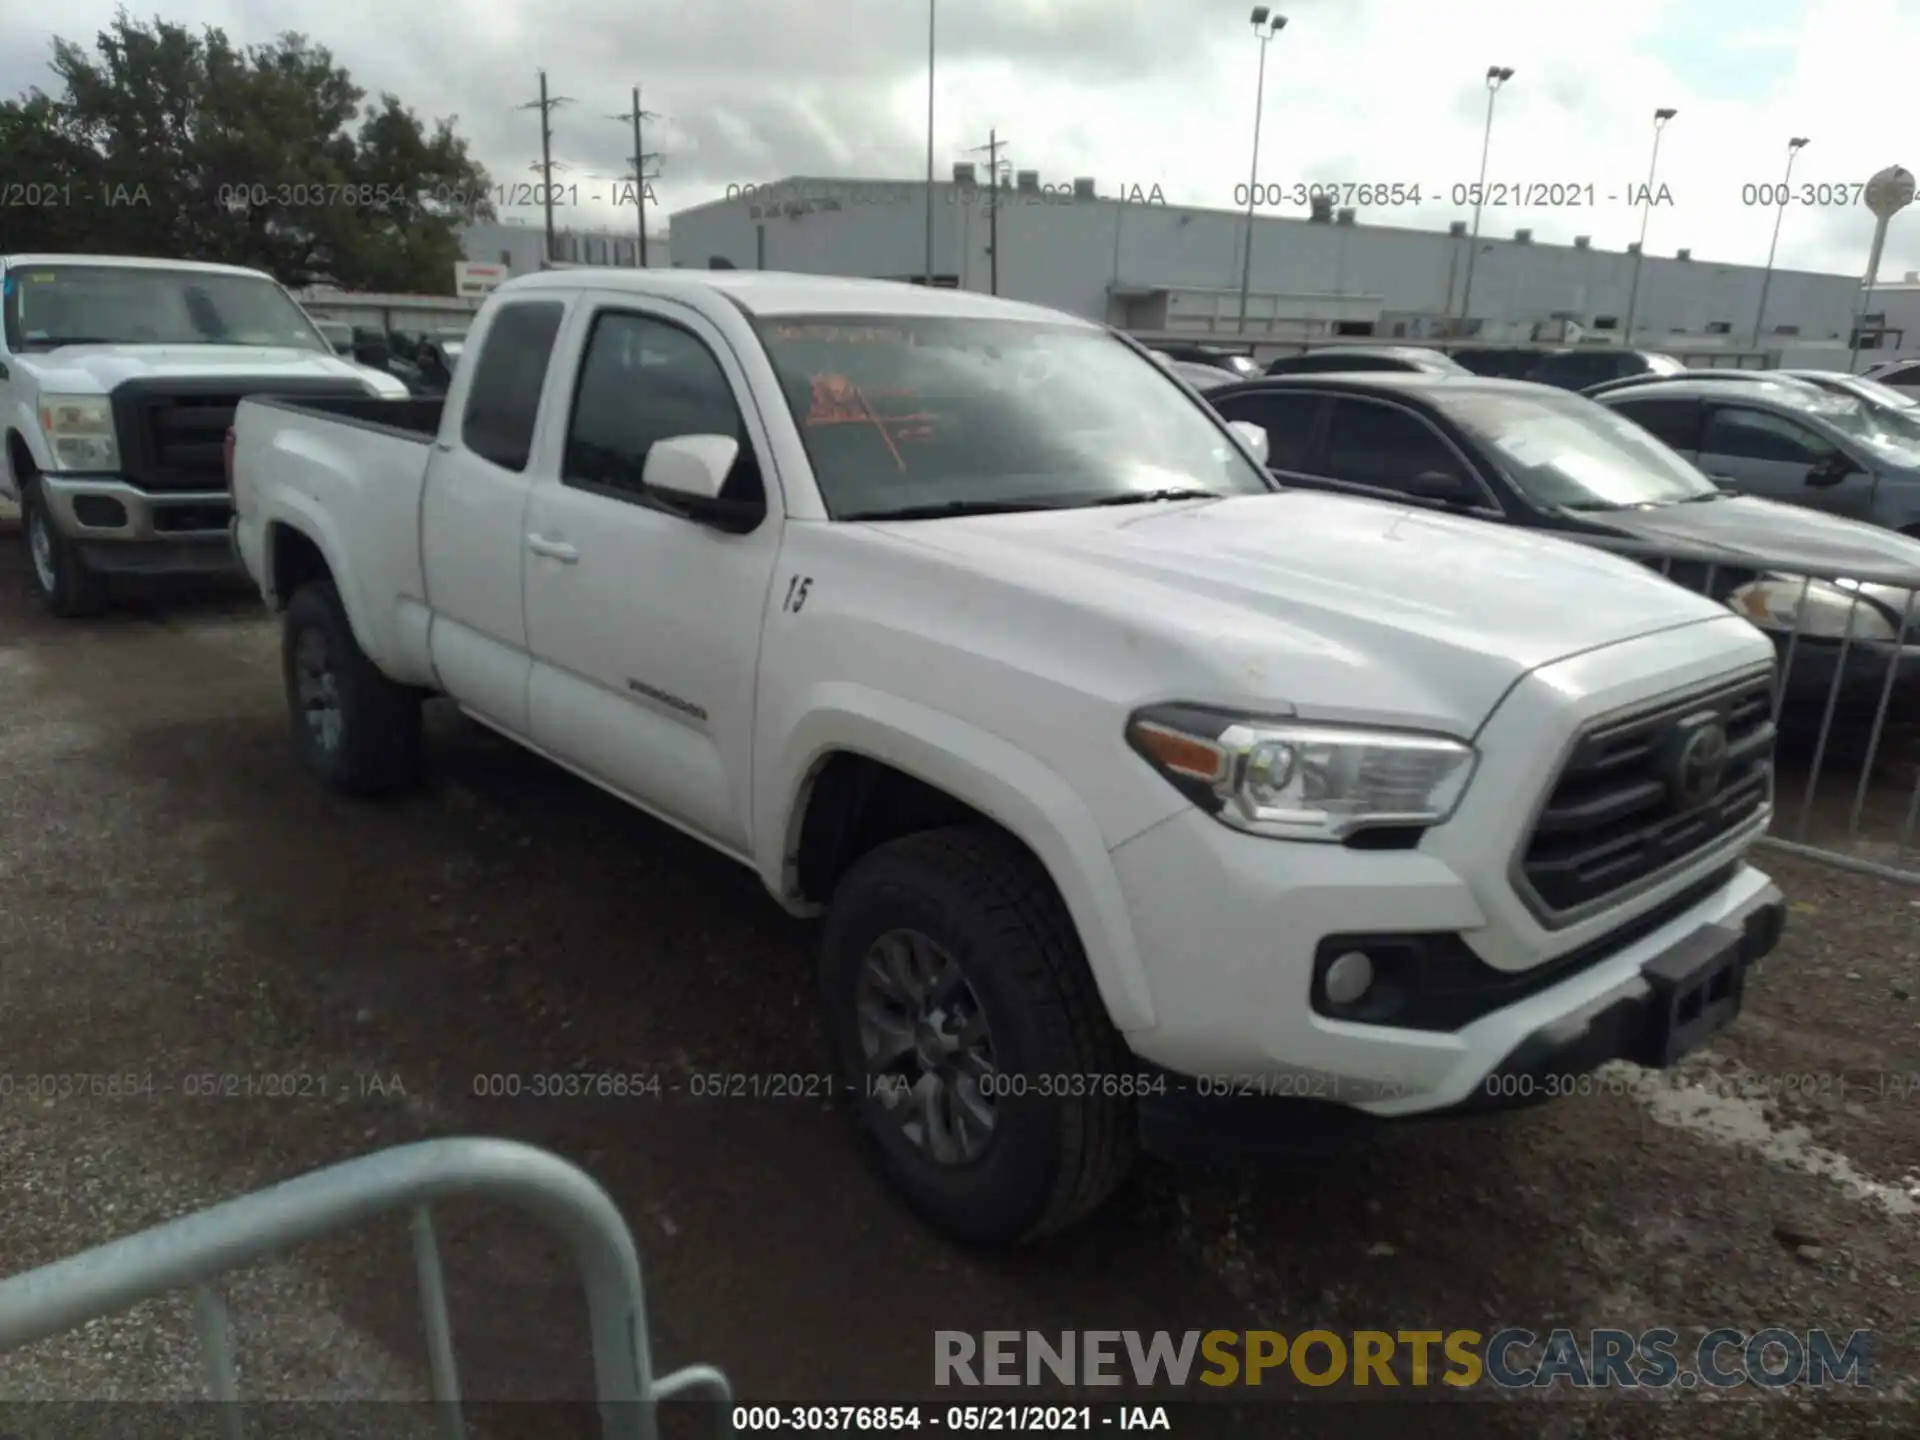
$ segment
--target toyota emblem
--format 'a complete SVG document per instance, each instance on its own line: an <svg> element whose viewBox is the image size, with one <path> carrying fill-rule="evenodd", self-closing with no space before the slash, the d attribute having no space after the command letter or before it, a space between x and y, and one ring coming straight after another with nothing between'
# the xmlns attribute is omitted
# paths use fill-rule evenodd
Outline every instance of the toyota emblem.
<svg viewBox="0 0 1920 1440"><path fill-rule="evenodd" d="M1711 800L1719 790L1727 767L1729 744L1725 727L1716 721L1701 725L1689 735L1679 751L1673 768L1672 785L1676 800L1686 809L1698 808Z"/></svg>

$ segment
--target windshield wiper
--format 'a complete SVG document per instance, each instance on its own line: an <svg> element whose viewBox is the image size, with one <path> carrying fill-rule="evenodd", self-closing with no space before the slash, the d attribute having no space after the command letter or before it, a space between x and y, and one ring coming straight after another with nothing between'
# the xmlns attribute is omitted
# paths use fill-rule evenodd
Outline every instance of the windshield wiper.
<svg viewBox="0 0 1920 1440"><path fill-rule="evenodd" d="M1026 512L1062 508L1055 504L1030 501L1003 501L952 500L890 509L879 509L851 512L835 517L846 522L883 521L944 518Z"/></svg>
<svg viewBox="0 0 1920 1440"><path fill-rule="evenodd" d="M1124 493L1087 502L1091 506L1112 506L1185 500L1224 499L1229 497L1222 493L1202 489L1175 487Z"/></svg>
<svg viewBox="0 0 1920 1440"><path fill-rule="evenodd" d="M1684 497L1677 503L1700 503L1721 500L1738 495L1738 491L1730 487L1723 487L1712 491L1695 494Z"/></svg>
<svg viewBox="0 0 1920 1440"><path fill-rule="evenodd" d="M84 336L62 336L54 338L29 342L34 346L50 350L72 346L85 345L119 344L130 343L106 337Z"/></svg>

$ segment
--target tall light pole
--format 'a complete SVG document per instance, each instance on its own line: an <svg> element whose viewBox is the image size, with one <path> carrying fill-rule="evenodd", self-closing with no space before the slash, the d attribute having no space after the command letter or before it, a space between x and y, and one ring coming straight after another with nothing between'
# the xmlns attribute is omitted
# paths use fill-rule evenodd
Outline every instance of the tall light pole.
<svg viewBox="0 0 1920 1440"><path fill-rule="evenodd" d="M1477 258L1482 209L1490 149L1490 144L1495 98L1502 85L1512 78L1515 72L1511 67L1492 66L1485 72L1488 96L1482 155L1479 173L1479 183L1476 188L1461 315L1462 322L1469 320L1475 262Z"/></svg>
<svg viewBox="0 0 1920 1440"><path fill-rule="evenodd" d="M1268 6L1256 6L1251 12L1250 19L1260 43L1260 50L1248 201L1239 306L1238 331L1245 334L1249 301L1255 208L1258 195L1258 168L1260 133L1264 95L1264 71L1268 41L1288 24L1286 16L1272 15Z"/></svg>
<svg viewBox="0 0 1920 1440"><path fill-rule="evenodd" d="M1765 317L1771 281L1784 213L1787 207L1791 173L1799 151L1810 142L1806 136L1789 139L1786 166L1777 202L1777 212L1749 349L1758 350Z"/></svg>
<svg viewBox="0 0 1920 1440"><path fill-rule="evenodd" d="M928 113L926 142L925 250L924 282L931 288L933 281L934 251L934 208L935 165L934 150L935 100L935 22L936 0L928 0Z"/></svg>
<svg viewBox="0 0 1920 1440"><path fill-rule="evenodd" d="M1624 336L1624 344L1631 346L1633 339L1640 285L1645 259L1645 243L1653 202L1653 184L1656 171L1661 136L1665 125L1678 113L1674 108L1662 107L1654 112L1654 136L1642 223L1631 281Z"/></svg>

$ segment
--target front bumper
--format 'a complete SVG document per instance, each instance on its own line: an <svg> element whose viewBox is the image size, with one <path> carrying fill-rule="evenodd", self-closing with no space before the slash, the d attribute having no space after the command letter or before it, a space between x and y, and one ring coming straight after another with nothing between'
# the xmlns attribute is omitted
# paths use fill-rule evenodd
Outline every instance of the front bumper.
<svg viewBox="0 0 1920 1440"><path fill-rule="evenodd" d="M1368 1086L1305 1077L1286 1082L1151 1073L1152 1090L1139 1105L1141 1140L1147 1150L1173 1159L1224 1153L1295 1155L1370 1133L1397 1121L1454 1117L1521 1108L1580 1091L1579 1079L1609 1061L1628 1061L1651 1069L1663 1069L1732 1022L1742 1005L1748 971L1776 947L1785 926L1786 904L1778 887L1764 883L1737 887L1747 897L1709 922L1690 921L1653 953L1639 959L1645 945L1627 946L1633 968L1603 991L1526 1031L1467 1094L1443 1106L1391 1114L1362 1105Z"/></svg>
<svg viewBox="0 0 1920 1440"><path fill-rule="evenodd" d="M230 539L231 501L226 491L150 492L113 475L44 475L37 482L55 526L77 545L87 566L98 572L148 574L231 574L238 568Z"/></svg>

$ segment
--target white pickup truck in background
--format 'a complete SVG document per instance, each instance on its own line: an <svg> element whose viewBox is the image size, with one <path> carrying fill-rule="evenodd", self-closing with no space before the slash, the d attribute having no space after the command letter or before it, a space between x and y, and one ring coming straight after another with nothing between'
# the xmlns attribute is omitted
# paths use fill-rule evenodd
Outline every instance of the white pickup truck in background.
<svg viewBox="0 0 1920 1440"><path fill-rule="evenodd" d="M241 395L261 391L305 395L406 396L402 382L337 356L298 304L269 275L237 267L181 261L76 254L0 256L0 495L19 501L35 587L51 612L64 618L93 613L108 603L107 575L233 571L222 443Z"/></svg>
<svg viewBox="0 0 1920 1440"><path fill-rule="evenodd" d="M1614 1057L1659 1067L1728 1022L1784 921L1780 893L1742 858L1772 813L1771 644L1747 622L1628 561L1552 539L1367 501L1279 489L1250 445L1141 350L1095 324L978 295L812 276L656 271L551 273L508 282L487 301L446 401L247 399L232 436L237 548L269 601L284 609L285 679L300 758L330 786L358 794L406 784L420 766L421 700L433 694L750 867L793 914L825 916L820 975L825 1024L852 1108L885 1173L926 1216L969 1240L1015 1243L1069 1225L1114 1189L1140 1142L1167 1151L1291 1135L1304 1116L1380 1119L1513 1105Z"/></svg>

